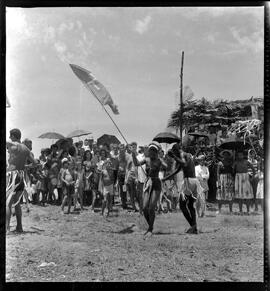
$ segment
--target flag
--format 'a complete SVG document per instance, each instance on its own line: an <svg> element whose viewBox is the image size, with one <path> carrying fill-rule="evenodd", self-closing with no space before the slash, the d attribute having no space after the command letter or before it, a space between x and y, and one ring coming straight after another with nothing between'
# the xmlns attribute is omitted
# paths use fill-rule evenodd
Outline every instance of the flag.
<svg viewBox="0 0 270 291"><path fill-rule="evenodd" d="M75 74L81 81L86 87L99 101L103 106L108 105L111 109L114 114L119 114L118 107L114 103L111 96L108 91L104 86L104 85L99 82L94 76L91 72L79 66L73 64L69 64L71 68Z"/></svg>

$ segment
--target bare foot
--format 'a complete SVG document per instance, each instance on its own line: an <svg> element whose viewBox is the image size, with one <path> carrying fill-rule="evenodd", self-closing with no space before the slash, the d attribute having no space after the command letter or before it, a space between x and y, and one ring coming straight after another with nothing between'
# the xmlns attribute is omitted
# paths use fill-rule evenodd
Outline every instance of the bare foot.
<svg viewBox="0 0 270 291"><path fill-rule="evenodd" d="M152 238L152 232L151 231L147 231L144 235L143 239L145 240L150 238L151 236Z"/></svg>
<svg viewBox="0 0 270 291"><path fill-rule="evenodd" d="M16 227L16 232L19 233L23 233L23 229L20 227Z"/></svg>

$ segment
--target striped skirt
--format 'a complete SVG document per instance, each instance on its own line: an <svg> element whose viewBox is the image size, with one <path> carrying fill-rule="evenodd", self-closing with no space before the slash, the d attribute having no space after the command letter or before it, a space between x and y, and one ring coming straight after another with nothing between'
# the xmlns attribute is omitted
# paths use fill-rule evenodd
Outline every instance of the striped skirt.
<svg viewBox="0 0 270 291"><path fill-rule="evenodd" d="M234 183L233 176L229 173L225 174L220 174L219 180L218 184L217 195L216 199L222 201L231 201L234 197Z"/></svg>
<svg viewBox="0 0 270 291"><path fill-rule="evenodd" d="M6 205L10 205L9 204L11 200L11 206L15 206L19 203L22 196L23 195L26 183L25 180L25 174L23 170L17 171L19 170L13 170L15 171L10 171L6 173Z"/></svg>
<svg viewBox="0 0 270 291"><path fill-rule="evenodd" d="M252 199L254 198L252 186L249 179L249 174L247 173L236 173L235 180L235 199Z"/></svg>

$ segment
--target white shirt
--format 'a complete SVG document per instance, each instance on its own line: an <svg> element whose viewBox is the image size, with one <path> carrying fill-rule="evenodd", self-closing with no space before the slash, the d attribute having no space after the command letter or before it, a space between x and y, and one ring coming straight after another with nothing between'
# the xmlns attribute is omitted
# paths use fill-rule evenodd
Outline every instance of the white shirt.
<svg viewBox="0 0 270 291"><path fill-rule="evenodd" d="M195 167L195 173L196 177L200 179L204 179L208 180L209 178L209 171L207 166L204 166L198 165L196 166Z"/></svg>
<svg viewBox="0 0 270 291"><path fill-rule="evenodd" d="M90 148L89 145L85 146L84 144L82 147L85 151L89 150L90 152Z"/></svg>
<svg viewBox="0 0 270 291"><path fill-rule="evenodd" d="M146 166L145 164L141 166L138 166L138 180L140 183L144 183L146 179L146 173L145 175ZM144 160L145 158L144 154L138 154L137 156L137 160L140 162ZM144 170L144 172L142 171ZM142 169L143 167L143 170Z"/></svg>

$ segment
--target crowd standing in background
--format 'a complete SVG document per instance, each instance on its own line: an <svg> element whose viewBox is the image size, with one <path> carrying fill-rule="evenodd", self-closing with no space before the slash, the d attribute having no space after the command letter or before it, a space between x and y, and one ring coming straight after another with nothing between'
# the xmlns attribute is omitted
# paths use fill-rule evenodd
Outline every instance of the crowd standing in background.
<svg viewBox="0 0 270 291"><path fill-rule="evenodd" d="M203 217L207 209L208 194L211 177L213 172L207 161L202 148L197 144L189 151L176 144L165 153L157 142L153 142L148 146L138 146L136 142L127 145L121 144L108 144L98 145L95 141L86 139L73 144L72 140L66 145L53 144L50 148L42 149L39 158L35 160L32 151L32 140L26 139L21 143L21 132L17 129L12 129L10 133L11 141L6 143L10 158L7 167L7 229L8 231L12 205L15 207L18 224L17 229L22 232L20 202L29 202L42 206L49 204L59 205L63 214L70 214L72 206L74 211L87 211L96 212L97 208L101 208L100 213L107 218L113 211L114 205L118 202L124 210L134 211L145 217L148 224L147 234L152 234L156 212L160 213L177 211L178 205L190 226L187 233L198 233L197 226L197 216ZM249 151L247 158L242 151L236 152L234 160L232 151L224 150L218 156L215 174L216 178L216 197L220 212L223 204L228 204L231 215L233 203L239 203L239 213L243 215L243 205L245 203L248 215L253 204L257 212L259 203L263 210L263 158L256 157L254 151Z"/></svg>

